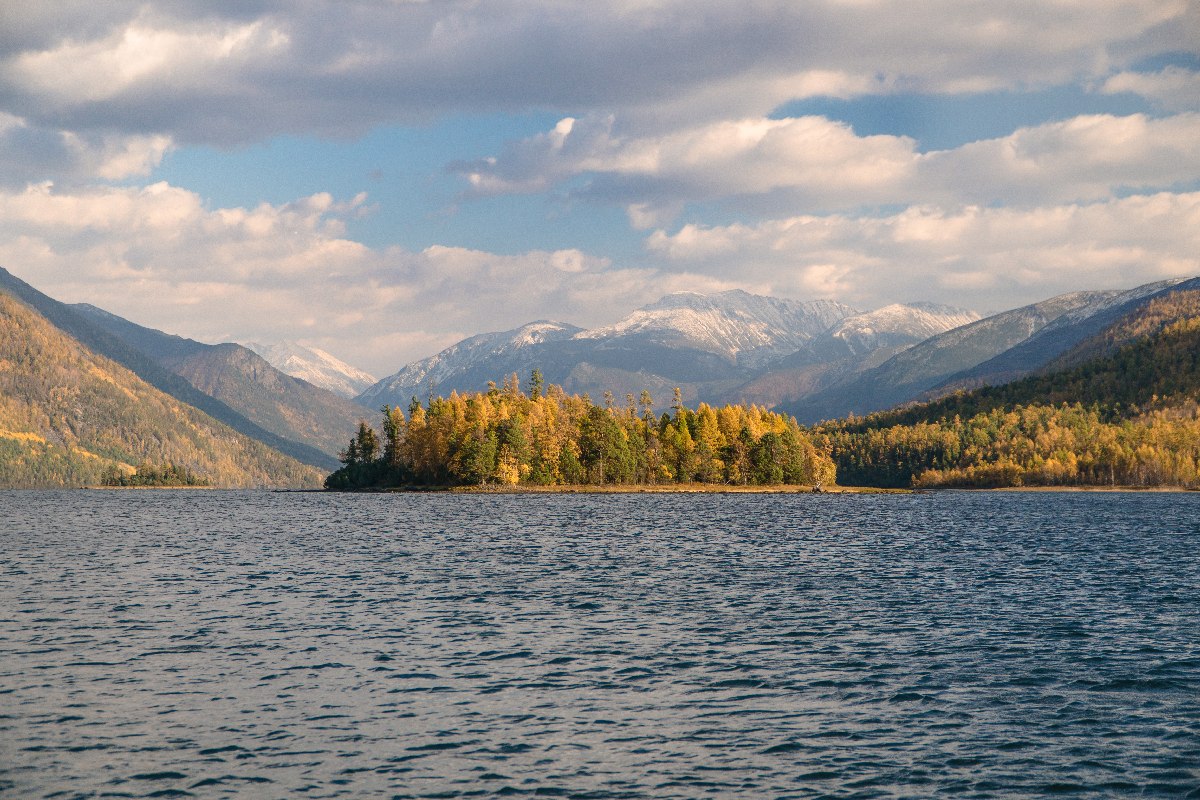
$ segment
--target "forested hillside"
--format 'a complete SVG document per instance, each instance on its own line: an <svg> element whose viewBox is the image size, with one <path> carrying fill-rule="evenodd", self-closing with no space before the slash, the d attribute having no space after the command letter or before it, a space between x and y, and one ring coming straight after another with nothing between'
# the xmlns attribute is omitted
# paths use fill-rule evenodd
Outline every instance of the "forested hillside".
<svg viewBox="0 0 1200 800"><path fill-rule="evenodd" d="M198 390L228 407L263 429L289 441L311 446L329 455L316 466L331 466L338 450L367 411L353 402L280 371L247 347L232 343L210 345L141 326L93 306L80 304L71 307L104 330L153 359L162 367L181 377Z"/></svg>
<svg viewBox="0 0 1200 800"><path fill-rule="evenodd" d="M11 296L0 292L0 487L80 486L97 484L114 469L129 475L140 465L185 470L212 485L234 487L319 485L321 473L237 432L152 387L121 365L94 353L50 324L45 318Z"/></svg>
<svg viewBox="0 0 1200 800"><path fill-rule="evenodd" d="M161 365L156 359L138 346L131 344L98 324L78 309L53 299L0 267L0 290L23 302L60 331L80 343L91 352L108 358L124 367L152 386L183 404L199 410L242 434L307 464L330 468L338 463L333 456L306 444L286 438L263 428L221 401L202 392L182 377ZM185 349L204 345L177 337L169 337Z"/></svg>
<svg viewBox="0 0 1200 800"><path fill-rule="evenodd" d="M825 453L815 447L793 420L756 407L699 405L695 410L684 407L677 393L671 413L656 415L648 391L637 401L629 394L621 405L609 393L600 407L587 396L566 395L559 386L543 387L539 372L533 372L528 395L521 390L515 373L502 387L485 392L432 399L426 407L414 400L406 415L398 408L385 409L382 441L364 424L343 455L345 467L329 477L326 486L339 489L415 485L536 485L591 484L646 485L694 482L737 485L812 484L834 480L833 464Z"/></svg>
<svg viewBox="0 0 1200 800"><path fill-rule="evenodd" d="M1200 487L1200 291L1179 291L1163 296L1065 353L1055 364L1062 368L1003 385L954 395L932 403L827 424L818 429L818 439L831 449L842 483L887 486L930 486L1107 485Z"/></svg>

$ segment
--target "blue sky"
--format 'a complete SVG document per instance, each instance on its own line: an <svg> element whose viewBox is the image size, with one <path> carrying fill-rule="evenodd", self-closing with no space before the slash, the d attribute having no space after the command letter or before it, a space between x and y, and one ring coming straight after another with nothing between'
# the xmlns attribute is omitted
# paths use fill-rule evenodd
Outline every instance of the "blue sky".
<svg viewBox="0 0 1200 800"><path fill-rule="evenodd" d="M988 2L849 0L743 3L670 0L616 0L579 6L557 0L344 0L223 2L50 0L0 10L0 264L57 298L92 302L140 323L208 341L302 341L381 375L473 333L511 328L540 317L601 326L670 291L740 289L798 299L832 298L867 310L894 301L929 300L989 312L1078 289L1121 287L1200 272L1200 12L1190 0Z"/></svg>

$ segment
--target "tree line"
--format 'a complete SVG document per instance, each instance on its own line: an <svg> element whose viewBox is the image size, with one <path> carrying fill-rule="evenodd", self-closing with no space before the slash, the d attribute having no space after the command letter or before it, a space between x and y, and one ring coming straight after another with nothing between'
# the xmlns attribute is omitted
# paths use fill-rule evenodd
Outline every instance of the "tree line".
<svg viewBox="0 0 1200 800"><path fill-rule="evenodd" d="M1200 489L1200 407L1194 402L1165 409L1152 410L1131 419L1108 421L1101 407L1077 404L1019 406L1009 409L995 409L964 419L960 417L855 431L828 426L816 438L831 449L841 481L851 485L929 488L997 488L1021 486L1172 486Z"/></svg>
<svg viewBox="0 0 1200 800"><path fill-rule="evenodd" d="M1094 339L1083 343L1060 369L1002 385L953 395L931 403L824 424L815 431L816 440L832 453L842 483L894 487L982 487L1099 485L1200 487L1200 292L1178 292L1151 303L1146 309L1115 324Z"/></svg>
<svg viewBox="0 0 1200 800"><path fill-rule="evenodd" d="M648 485L697 482L711 484L752 485L833 483L836 471L828 454L817 446L793 419L753 406L728 405L718 408L701 403L695 409L685 408L678 388L669 413L656 414L650 394L627 395L621 404L607 391L599 406L586 395L567 395L559 385L545 385L539 370L532 371L527 394L515 374L484 392L432 398L424 405L414 398L406 413L397 407L384 406L379 434L364 421L340 457L344 466L326 479L327 489L405 486L514 485Z"/></svg>
<svg viewBox="0 0 1200 800"><path fill-rule="evenodd" d="M208 479L193 472L187 468L171 462L159 465L143 462L132 473L119 469L115 464L106 468L101 478L101 485L112 487L207 487L211 485Z"/></svg>

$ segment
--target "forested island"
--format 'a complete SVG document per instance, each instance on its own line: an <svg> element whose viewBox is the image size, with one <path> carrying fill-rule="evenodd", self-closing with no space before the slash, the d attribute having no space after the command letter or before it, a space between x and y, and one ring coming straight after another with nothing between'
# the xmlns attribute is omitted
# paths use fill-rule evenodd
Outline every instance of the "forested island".
<svg viewBox="0 0 1200 800"><path fill-rule="evenodd" d="M695 483L715 485L815 485L834 482L834 463L792 419L754 406L727 405L717 409L701 402L695 409L685 407L677 389L670 413L656 414L650 394L627 395L622 405L608 392L598 406L587 395L568 395L557 385L544 385L539 371L533 370L526 394L515 374L487 391L432 398L424 406L415 398L407 411L386 405L382 410L381 436L364 421L340 458L345 465L326 479L326 488L343 490L393 487L622 485L637 486Z"/></svg>
<svg viewBox="0 0 1200 800"><path fill-rule="evenodd" d="M934 401L803 428L793 418L755 406L685 407L677 389L670 413L656 414L648 392L620 404L608 393L600 406L584 396L568 396L557 386L544 387L539 372L533 371L528 395L521 390L516 375L484 392L431 399L425 407L414 400L407 413L385 406L381 438L365 421L341 457L345 466L326 479L327 488L346 489L403 486L718 485L834 484L883 488L1152 487L1200 488L1200 291L1181 291L1162 296L1077 344L1037 374L1000 385L958 392Z"/></svg>

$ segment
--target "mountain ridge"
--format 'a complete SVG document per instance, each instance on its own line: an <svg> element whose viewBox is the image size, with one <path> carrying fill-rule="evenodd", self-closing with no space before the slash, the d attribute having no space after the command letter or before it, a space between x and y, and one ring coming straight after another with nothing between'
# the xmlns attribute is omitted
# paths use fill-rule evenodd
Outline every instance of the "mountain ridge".
<svg viewBox="0 0 1200 800"><path fill-rule="evenodd" d="M1003 311L927 339L846 382L821 390L807 399L780 407L807 423L882 410L906 402L929 400L952 391L984 385L981 364L1006 365L1008 377L1018 377L1041 367L1051 356L1042 354L1034 343L1044 330L1060 330L1064 343L1071 339L1072 326L1086 325L1088 320L1134 298L1145 298L1174 284L1167 280L1125 290L1101 290L1069 292L1018 308ZM993 383L1006 377L998 368L989 373ZM1070 343L1045 347L1046 354L1059 352ZM1092 325L1103 319L1096 317Z"/></svg>
<svg viewBox="0 0 1200 800"><path fill-rule="evenodd" d="M346 399L352 400L377 381L376 377L341 360L326 351L291 341L284 341L269 345L253 342L242 343L245 347L256 353L281 372L332 392Z"/></svg>
<svg viewBox="0 0 1200 800"><path fill-rule="evenodd" d="M108 471L128 475L141 465L160 467L172 464L197 475L218 487L310 487L319 485L322 473L253 439L151 385L119 363L92 350L16 296L0 288L0 487L66 487L98 484Z"/></svg>
<svg viewBox="0 0 1200 800"><path fill-rule="evenodd" d="M75 339L89 349L112 360L133 372L152 386L186 404L198 409L235 430L270 447L307 464L327 469L336 466L336 459L311 446L289 440L254 423L224 403L201 392L184 379L162 366L154 359L93 322L71 306L51 298L0 267L0 288L35 310L53 326Z"/></svg>
<svg viewBox="0 0 1200 800"><path fill-rule="evenodd" d="M649 390L656 403L665 404L679 386L690 401L740 402L750 395L773 406L782 390L750 386L755 380L780 367L781 361L823 341L830 352L810 353L813 364L838 361L840 370L853 370L887 347L887 355L926 336L929 330L939 330L979 316L974 312L933 304L895 304L874 312L863 312L832 300L794 301L735 290L709 295L692 292L673 293L635 310L611 324L584 330L562 322L540 321L506 331L480 334L463 340L426 359L410 363L358 396L359 403L406 405L411 398L452 391L478 391L514 372L524 380L533 368L541 369L544 379L572 392L598 394L608 391L618 396ZM554 335L531 339L527 330L538 325L554 326ZM858 328L843 331L840 338L827 336L838 324L858 318Z"/></svg>
<svg viewBox="0 0 1200 800"><path fill-rule="evenodd" d="M338 453L354 433L360 420L366 416L366 410L348 400L278 370L256 353L237 343L207 344L143 326L88 304L73 306L97 325L153 359L161 366L180 376L196 389L229 407L252 423L277 436L318 450L326 456L322 468L333 468Z"/></svg>

